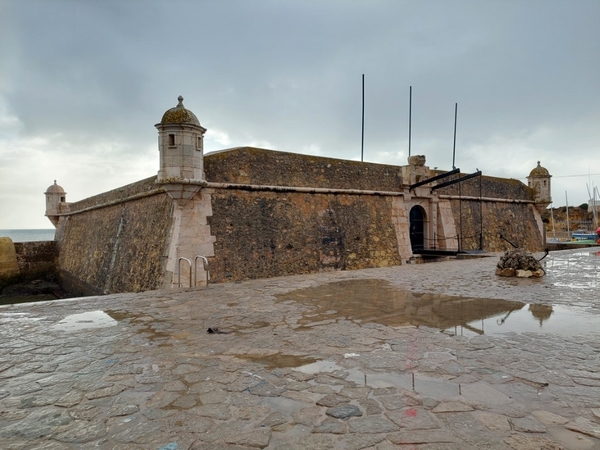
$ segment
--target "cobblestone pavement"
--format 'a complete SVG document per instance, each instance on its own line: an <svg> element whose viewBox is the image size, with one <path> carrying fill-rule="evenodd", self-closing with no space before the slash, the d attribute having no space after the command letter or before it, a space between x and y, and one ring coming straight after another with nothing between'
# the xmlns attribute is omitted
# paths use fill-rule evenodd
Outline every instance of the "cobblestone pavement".
<svg viewBox="0 0 600 450"><path fill-rule="evenodd" d="M547 275L540 279L502 279L493 275L497 257L346 272L334 272L209 286L195 290L159 291L0 307L0 449L158 449L163 450L196 449L428 449L600 449L600 321L600 256L590 249L554 253L545 260ZM522 313L540 320L537 329L503 333L501 328ZM546 332L544 326L562 320L565 326L558 333Z"/></svg>

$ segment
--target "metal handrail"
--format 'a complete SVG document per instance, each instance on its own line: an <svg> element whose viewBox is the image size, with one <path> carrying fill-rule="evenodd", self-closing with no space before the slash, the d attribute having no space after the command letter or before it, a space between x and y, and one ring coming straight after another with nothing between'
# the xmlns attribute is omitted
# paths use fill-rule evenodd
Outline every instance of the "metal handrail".
<svg viewBox="0 0 600 450"><path fill-rule="evenodd" d="M210 278L209 265L207 258L203 256L197 255L194 260L194 275L195 285L197 285L197 262L198 258L203 260L203 267L206 273L206 285L208 286Z"/></svg>
<svg viewBox="0 0 600 450"><path fill-rule="evenodd" d="M189 286L191 289L192 285L192 262L187 258L183 257L179 257L178 260L178 286L180 289L181 285L181 261L184 260L188 262L189 268Z"/></svg>

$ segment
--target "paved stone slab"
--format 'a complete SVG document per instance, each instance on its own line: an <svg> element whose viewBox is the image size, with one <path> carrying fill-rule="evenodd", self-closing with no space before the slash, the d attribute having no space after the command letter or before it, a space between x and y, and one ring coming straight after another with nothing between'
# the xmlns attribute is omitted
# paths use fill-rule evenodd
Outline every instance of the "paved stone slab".
<svg viewBox="0 0 600 450"><path fill-rule="evenodd" d="M461 402L443 402L433 408L432 412L437 413L445 413L458 412L473 411L474 409L469 405L465 404Z"/></svg>
<svg viewBox="0 0 600 450"><path fill-rule="evenodd" d="M334 394L330 394L323 397L315 403L320 406L331 407L339 405L340 404L347 403L351 400L349 398Z"/></svg>
<svg viewBox="0 0 600 450"><path fill-rule="evenodd" d="M483 382L478 382L462 386L462 395L467 399L478 404L492 407L509 403L511 401L509 397L494 388L487 383Z"/></svg>
<svg viewBox="0 0 600 450"><path fill-rule="evenodd" d="M510 418L509 421L512 425L513 429L516 431L530 433L543 433L547 430L542 424L533 418L529 417L523 418Z"/></svg>
<svg viewBox="0 0 600 450"><path fill-rule="evenodd" d="M495 261L483 260L344 272L335 272L210 286L206 289L127 294L32 305L17 305L2 309L44 319L28 321L26 328L4 321L0 330L0 439L5 447L17 450L53 450L84 447L126 450L153 448L171 450L164 446L177 444L180 449L242 450L255 449L355 449L460 450L555 449L584 450L600 448L599 427L600 394L598 361L600 333L564 337L542 332L491 335L487 326L483 335L450 336L433 327L395 325L395 315L385 315L389 324L344 318L333 308L321 317L308 305L291 300L280 302L275 296L314 286L334 292L338 282L372 280L421 293L455 295L466 298L494 298L548 304L549 292L558 305L576 302L591 314L600 314L596 298L584 290L573 300L568 280L552 271L533 285L529 281L499 280L493 275ZM114 314L117 324L110 328L69 333L52 329L52 325L72 314L101 310ZM305 355L317 361L315 370L307 374L289 367L277 367L276 358L297 359L306 367ZM232 332L226 335L207 335L206 323ZM249 359L247 355L262 355L263 361ZM417 384L411 387L411 373L415 373ZM327 415L338 408L339 418Z"/></svg>
<svg viewBox="0 0 600 450"><path fill-rule="evenodd" d="M362 418L349 420L349 424L351 432L360 433L388 433L399 429L399 427L389 420L385 418L377 416L369 416Z"/></svg>
<svg viewBox="0 0 600 450"><path fill-rule="evenodd" d="M567 450L562 446L548 439L541 437L536 437L519 434L514 434L504 440L505 443L511 448L515 450Z"/></svg>
<svg viewBox="0 0 600 450"><path fill-rule="evenodd" d="M324 419L320 424L313 429L314 434L315 433L343 434L348 431L348 427L346 422L330 417Z"/></svg>
<svg viewBox="0 0 600 450"><path fill-rule="evenodd" d="M414 408L406 408L402 410L386 412L385 416L401 427L407 429L414 430L437 429L441 427L441 423L433 414L426 410L421 408Z"/></svg>
<svg viewBox="0 0 600 450"><path fill-rule="evenodd" d="M532 416L536 418L540 423L547 425L562 425L568 422L568 419L556 414L552 413L548 411L539 410L537 411L531 411Z"/></svg>
<svg viewBox="0 0 600 450"><path fill-rule="evenodd" d="M511 425L508 418L502 415L482 411L478 411L473 414L478 420L490 430L507 431L511 431Z"/></svg>
<svg viewBox="0 0 600 450"><path fill-rule="evenodd" d="M347 419L351 417L358 417L362 416L362 412L357 406L348 404L343 404L327 409L326 414L333 417L340 419Z"/></svg>
<svg viewBox="0 0 600 450"><path fill-rule="evenodd" d="M600 439L600 424L591 421L583 417L578 417L572 422L568 422L565 426L567 429L588 435Z"/></svg>
<svg viewBox="0 0 600 450"><path fill-rule="evenodd" d="M387 437L391 442L398 445L405 444L418 444L441 443L451 443L455 442L455 438L447 430L413 430L411 431L405 431L388 434Z"/></svg>

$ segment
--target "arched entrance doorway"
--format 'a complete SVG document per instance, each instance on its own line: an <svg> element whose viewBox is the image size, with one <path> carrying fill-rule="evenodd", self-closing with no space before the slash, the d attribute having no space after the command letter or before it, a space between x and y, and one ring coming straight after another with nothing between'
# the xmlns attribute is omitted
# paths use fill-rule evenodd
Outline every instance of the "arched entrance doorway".
<svg viewBox="0 0 600 450"><path fill-rule="evenodd" d="M425 237L425 211L422 207L417 205L411 208L409 216L410 222L410 240L413 253L414 252L425 249L424 243Z"/></svg>

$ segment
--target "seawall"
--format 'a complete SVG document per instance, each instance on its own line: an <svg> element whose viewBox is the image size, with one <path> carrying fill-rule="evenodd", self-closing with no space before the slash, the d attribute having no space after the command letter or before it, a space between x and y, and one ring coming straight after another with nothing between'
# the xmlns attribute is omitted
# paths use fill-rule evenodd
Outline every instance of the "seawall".
<svg viewBox="0 0 600 450"><path fill-rule="evenodd" d="M57 272L58 247L56 241L18 242L13 243L11 239L3 236L0 240L0 289L10 284L24 282L33 280L37 278L46 278L55 276Z"/></svg>

